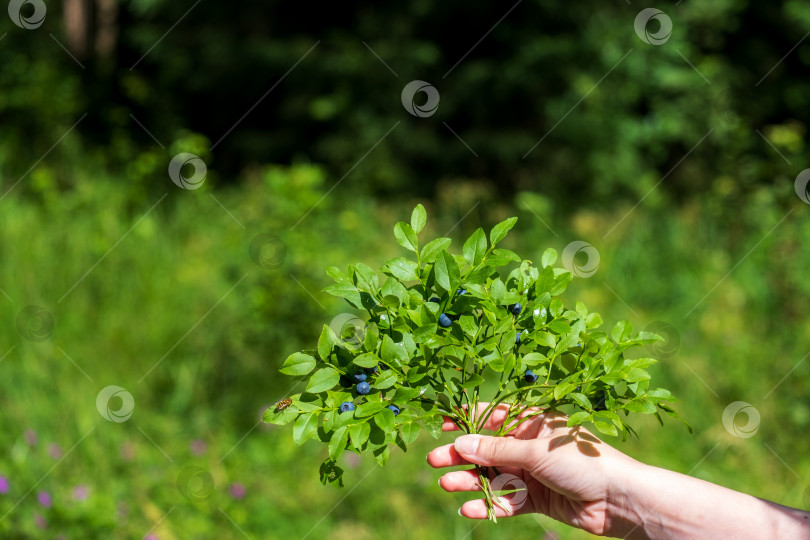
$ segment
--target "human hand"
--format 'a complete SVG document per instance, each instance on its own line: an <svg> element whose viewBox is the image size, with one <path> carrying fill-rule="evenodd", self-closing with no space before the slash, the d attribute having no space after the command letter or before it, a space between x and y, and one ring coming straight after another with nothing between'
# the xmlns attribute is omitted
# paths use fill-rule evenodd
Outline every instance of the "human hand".
<svg viewBox="0 0 810 540"><path fill-rule="evenodd" d="M532 416L503 437L465 435L457 438L455 443L434 449L427 457L428 464L436 468L475 464L497 468L498 473L516 475L525 485L527 489L501 497L496 509L496 517L506 517L534 512L544 514L569 525L600 535L616 535L632 526L625 517L628 513L626 497L622 488L622 479L631 478L643 465L601 441L581 426L570 428L566 427L567 417L558 413ZM474 469L446 473L438 482L447 492L480 491L478 475ZM487 519L487 512L484 498L463 503L459 514L474 519ZM508 405L499 405L486 422L484 428L495 432L507 418ZM442 430L453 431L459 428L446 418ZM518 420L537 411L529 409L519 416ZM483 411L488 404L479 404L478 412ZM509 489L515 489L514 484L507 483Z"/></svg>

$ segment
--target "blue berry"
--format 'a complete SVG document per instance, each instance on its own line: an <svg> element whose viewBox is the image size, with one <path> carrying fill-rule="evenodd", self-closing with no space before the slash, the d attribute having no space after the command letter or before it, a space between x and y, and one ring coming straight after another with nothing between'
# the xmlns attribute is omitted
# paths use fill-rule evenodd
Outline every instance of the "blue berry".
<svg viewBox="0 0 810 540"><path fill-rule="evenodd" d="M350 402L344 402L339 406L340 413L350 412L355 410L355 407L354 403Z"/></svg>
<svg viewBox="0 0 810 540"><path fill-rule="evenodd" d="M364 381L357 384L355 388L358 394L365 395L369 393L370 391L370 387L369 383Z"/></svg>
<svg viewBox="0 0 810 540"><path fill-rule="evenodd" d="M351 376L354 381L359 383L360 382L365 381L367 377L366 373L363 371L357 371L353 373L352 372Z"/></svg>
<svg viewBox="0 0 810 540"><path fill-rule="evenodd" d="M467 290L462 288L458 289L457 288L456 295L460 296L466 294L467 294Z"/></svg>
<svg viewBox="0 0 810 540"><path fill-rule="evenodd" d="M512 314L516 315L520 314L522 310L522 306L520 303L516 303L509 308Z"/></svg>
<svg viewBox="0 0 810 540"><path fill-rule="evenodd" d="M524 329L523 331L518 333L516 336L516 345L519 345L521 342L521 336L522 336L528 333L527 330Z"/></svg>
<svg viewBox="0 0 810 540"><path fill-rule="evenodd" d="M395 405L388 405L387 408L393 412L394 416L396 416L400 413L400 409Z"/></svg>
<svg viewBox="0 0 810 540"><path fill-rule="evenodd" d="M537 381L538 379L538 375L537 375L531 371L532 370L527 369L523 376L525 381L528 383L533 383Z"/></svg>
<svg viewBox="0 0 810 540"><path fill-rule="evenodd" d="M429 302L435 303L439 303L441 302L440 298L433 296L435 297L430 298Z"/></svg>
<svg viewBox="0 0 810 540"><path fill-rule="evenodd" d="M438 322L440 326L446 328L452 325L452 321L448 315L444 313L442 313L439 318Z"/></svg>

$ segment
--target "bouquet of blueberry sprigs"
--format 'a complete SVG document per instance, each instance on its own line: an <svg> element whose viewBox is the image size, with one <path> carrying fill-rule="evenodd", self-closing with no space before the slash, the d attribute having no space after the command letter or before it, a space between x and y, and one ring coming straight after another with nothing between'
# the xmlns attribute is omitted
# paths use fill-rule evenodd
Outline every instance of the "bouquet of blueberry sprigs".
<svg viewBox="0 0 810 540"><path fill-rule="evenodd" d="M559 410L568 414L568 427L587 423L603 434L624 437L634 431L624 421L630 412L654 415L662 422L661 413L679 417L668 403L675 400L667 389L650 388L650 376L645 369L657 360L629 353L663 338L643 332L635 335L629 321L619 321L609 333L597 330L603 322L598 313L590 313L581 301L569 310L559 298L573 277L571 272L554 266L558 254L552 249L545 250L538 265L498 246L518 219L513 217L494 226L488 236L480 227L464 243L461 256L450 253L451 238L438 238L423 244L418 237L426 222L426 210L419 204L413 211L410 223L398 222L393 230L397 241L410 255L387 260L380 275L362 262L349 267L346 273L333 266L326 270L335 283L324 290L368 315L336 330L324 324L315 350L296 352L286 359L280 372L307 380L306 390L280 402L264 413L266 423L293 424L293 441L299 445L313 437L328 445L328 457L319 468L322 482L343 486L343 471L336 462L343 452L371 452L382 466L388 461L391 443L405 451L424 428L437 439L445 416L466 433L479 433L496 407L505 403L509 408L507 419L495 435L504 435L539 412ZM494 521L494 499L486 469L478 466L481 487Z"/></svg>

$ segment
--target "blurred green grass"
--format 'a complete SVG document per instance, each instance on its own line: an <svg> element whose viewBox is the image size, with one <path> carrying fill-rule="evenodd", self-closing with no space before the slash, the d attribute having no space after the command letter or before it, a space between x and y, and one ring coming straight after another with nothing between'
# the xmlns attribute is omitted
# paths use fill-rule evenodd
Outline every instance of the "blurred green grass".
<svg viewBox="0 0 810 540"><path fill-rule="evenodd" d="M240 189L217 189L212 181L196 192L171 189L135 199L112 180L101 178L70 191L42 190L37 196L8 196L0 216L1 259L0 391L0 475L9 478L9 492L0 495L0 534L17 538L139 538L150 532L158 538L243 538L240 529L253 538L515 538L550 531L562 538L586 538L583 534L543 518L521 517L494 525L467 522L455 514L465 496L443 494L423 457L434 445L452 441L451 435L434 442L425 434L406 456L397 449L387 467L379 470L372 460L346 457L347 487L341 491L319 485L317 468L325 449L311 442L297 449L288 430L257 424L262 409L285 396L296 382L277 373L286 355L315 342L321 325L348 308L319 290L329 283L323 267L363 261L374 267L398 253L390 231L415 200L383 201L355 194L349 185L322 199L331 185L320 168L302 165L255 170ZM457 247L471 231L515 214L521 217L506 246L529 258L581 238L598 248L602 265L592 278L575 280L566 296L602 313L607 325L626 317L640 330L659 320L673 325L681 338L678 352L652 369L656 385L670 388L683 400L678 408L695 429L693 436L674 422L635 421L641 439L611 443L642 461L684 472L788 505L800 506L810 473L807 431L810 411L805 395L810 369L802 360L810 342L807 314L810 218L802 202L763 190L733 223L723 219L713 200L694 201L677 210L652 197L610 230L631 207L557 215L551 202L534 193L520 193L507 205L477 184L460 182L438 189L439 197L428 205L428 236L451 232ZM736 399L754 404L763 418L757 435L749 440L731 437L720 422L723 409ZM119 385L133 394L136 409L128 422L106 422L94 407L97 393L107 385ZM49 340L28 342L18 330L18 316L26 305L43 306L56 321ZM186 501L177 485L178 474L187 466L201 467L213 477L214 493L204 503ZM278 266L263 267L250 258L250 244L260 233L282 238L287 250ZM36 499L40 491L51 493L54 506L45 509ZM89 486L89 499L75 500L74 487ZM231 495L233 483L246 486L244 499ZM26 430L36 432L37 444L26 443ZM34 522L37 514L45 519L46 532Z"/></svg>

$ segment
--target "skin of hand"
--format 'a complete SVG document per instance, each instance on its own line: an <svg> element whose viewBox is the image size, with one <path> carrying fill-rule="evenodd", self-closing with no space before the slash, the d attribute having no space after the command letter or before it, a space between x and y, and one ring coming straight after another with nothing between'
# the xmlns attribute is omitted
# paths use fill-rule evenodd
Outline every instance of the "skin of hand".
<svg viewBox="0 0 810 540"><path fill-rule="evenodd" d="M457 438L455 443L434 449L427 457L428 463L435 468L475 464L497 467L499 473L517 476L526 486L526 492L501 497L501 505L496 506L496 517L504 517L528 513L542 513L562 522L598 535L612 535L629 529L622 510L613 507L612 501L624 499L618 495L617 480L631 474L642 464L604 443L584 428L567 428L565 415L541 415L526 420L504 437L468 435ZM478 476L474 469L447 473L439 479L440 486L448 492L480 491ZM459 512L463 516L475 519L487 518L484 498L464 503ZM505 420L508 410L507 405L498 405L484 426L488 430L497 430ZM445 419L443 431L453 431L459 429L449 419ZM536 411L529 408L520 417ZM514 484L507 484L504 489L515 489ZM479 411L487 407L486 403L479 405ZM490 480L497 475L490 469Z"/></svg>
<svg viewBox="0 0 810 540"><path fill-rule="evenodd" d="M475 464L497 468L497 473L489 469L491 482L498 474L519 479L500 486L500 490L522 490L500 497L495 509L497 518L530 513L541 513L567 524L597 535L631 538L731 538L739 539L782 538L810 539L810 512L790 508L675 472L643 464L604 443L582 427L568 428L566 416L559 414L539 414L537 409L529 409L517 418L536 413L505 436L462 435L452 444L433 449L426 459L435 468L452 467ZM439 479L440 486L448 492L480 491L478 475L474 469L446 473ZM463 503L458 514L473 519L486 519L487 515L484 498ZM504 423L508 412L507 405L498 405L486 423L484 429L495 431ZM457 431L457 426L446 417L443 431ZM479 412L487 408L485 403L479 405Z"/></svg>

